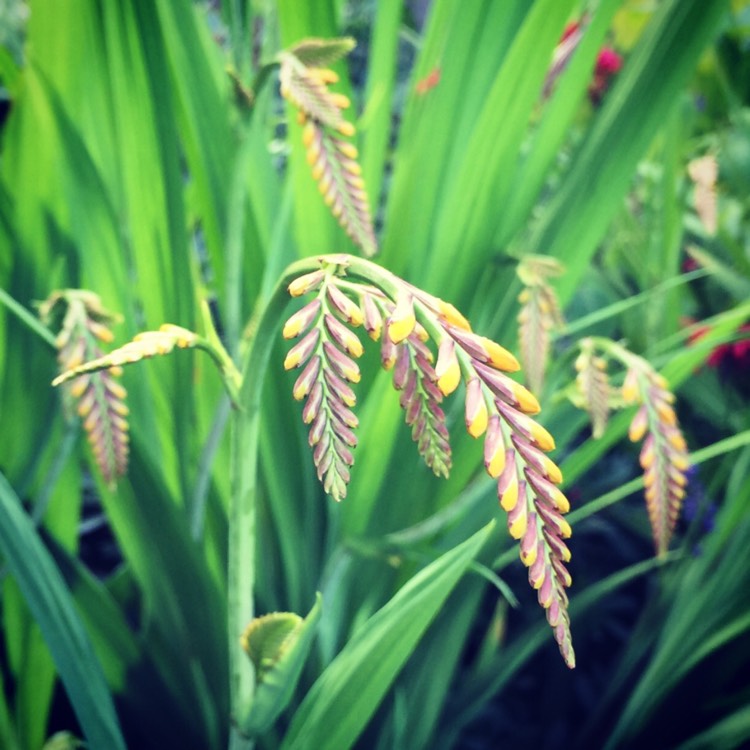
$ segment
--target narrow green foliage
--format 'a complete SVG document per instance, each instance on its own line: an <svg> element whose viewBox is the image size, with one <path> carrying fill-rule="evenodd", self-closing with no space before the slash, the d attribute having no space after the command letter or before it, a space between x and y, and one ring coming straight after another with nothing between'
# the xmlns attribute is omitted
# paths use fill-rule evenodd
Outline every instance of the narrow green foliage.
<svg viewBox="0 0 750 750"><path fill-rule="evenodd" d="M299 709L281 746L282 750L302 750L311 746L321 750L335 750L352 745L370 719L389 687L449 594L483 545L491 529L491 524L441 556L413 577L381 608L364 623L312 687Z"/></svg>
<svg viewBox="0 0 750 750"><path fill-rule="evenodd" d="M84 733L91 746L124 750L125 746L114 709L112 698L97 660L64 581L26 514L22 511L20 501L4 476L0 475L0 545L8 568L17 581L25 599L49 646L59 672Z"/></svg>

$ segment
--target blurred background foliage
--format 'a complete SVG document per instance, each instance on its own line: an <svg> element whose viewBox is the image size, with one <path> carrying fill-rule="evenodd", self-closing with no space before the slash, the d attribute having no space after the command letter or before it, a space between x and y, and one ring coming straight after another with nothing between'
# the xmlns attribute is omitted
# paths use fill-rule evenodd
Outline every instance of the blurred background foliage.
<svg viewBox="0 0 750 750"><path fill-rule="evenodd" d="M312 649L280 716L252 740L260 747L301 746L352 714L353 696L364 698L338 747L740 748L750 742L750 408L750 4L745 0L479 0L354 1L4 0L0 4L0 528L2 583L0 666L0 747L37 750L59 730L86 737L91 747L225 747L230 736L226 620L228 510L232 491L228 400L207 360L189 352L126 370L131 432L131 469L114 490L99 479L79 429L50 385L56 366L51 333L34 321L34 305L58 288L89 288L120 316L116 344L165 322L201 330L200 302L207 300L228 351L238 358L283 267L302 256L356 251L323 204L306 163L298 126L278 95L274 55L302 38L353 35L359 46L336 69L349 96L384 266L458 306L481 332L517 352L518 259L528 253L551 255L566 269L555 285L566 313L540 397L543 422L555 436L573 512L571 614L579 667L565 670L501 522L481 548L475 533L498 514L495 489L482 472L481 451L461 429L461 407L453 406L454 469L444 482L420 464L385 373L363 366L360 440L349 495L337 508L318 486L279 346L264 386L256 574L256 611L309 613L320 590L323 602ZM666 560L654 560L635 452L625 441L629 414L619 414L598 441L567 397L579 337L593 334L623 339L670 380L695 467L678 535ZM406 627L405 583L437 613L424 631ZM375 637L403 657L391 674L364 679L376 659ZM565 65L554 66L563 37L581 32ZM714 181L689 166L707 156L717 167Z"/></svg>

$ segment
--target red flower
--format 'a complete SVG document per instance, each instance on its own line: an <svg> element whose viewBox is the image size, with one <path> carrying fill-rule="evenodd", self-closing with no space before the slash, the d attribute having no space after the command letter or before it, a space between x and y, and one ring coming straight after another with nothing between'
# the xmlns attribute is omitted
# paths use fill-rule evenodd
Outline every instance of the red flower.
<svg viewBox="0 0 750 750"><path fill-rule="evenodd" d="M750 369L750 324L745 324L739 328L738 334L746 336L737 341L725 343L714 348L706 361L707 366L715 368L724 367L740 370ZM692 344L699 340L710 331L710 327L700 327L689 336L688 342Z"/></svg>
<svg viewBox="0 0 750 750"><path fill-rule="evenodd" d="M554 53L552 64L547 76L544 89L544 95L548 96L556 79L564 69L581 40L585 29L585 18L583 26L580 22L571 22L565 28ZM622 57L610 47L605 47L600 50L596 63L592 81L588 90L589 97L594 106L599 104L612 78L622 68Z"/></svg>
<svg viewBox="0 0 750 750"><path fill-rule="evenodd" d="M610 47L603 47L598 56L594 73L594 77L588 91L589 97L593 104L598 105L608 87L613 76L618 73L622 66L622 57Z"/></svg>

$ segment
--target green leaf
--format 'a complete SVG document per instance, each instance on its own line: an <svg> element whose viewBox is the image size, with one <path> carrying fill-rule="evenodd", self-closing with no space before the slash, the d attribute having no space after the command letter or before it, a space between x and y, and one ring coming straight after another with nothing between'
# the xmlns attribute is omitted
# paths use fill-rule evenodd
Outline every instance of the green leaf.
<svg viewBox="0 0 750 750"><path fill-rule="evenodd" d="M745 746L750 740L750 706L746 706L717 722L709 728L680 745L678 750L702 750L706 748L728 748Z"/></svg>
<svg viewBox="0 0 750 750"><path fill-rule="evenodd" d="M554 255L564 260L567 271L558 288L561 300L566 303L589 266L590 260L620 207L638 163L660 127L674 111L680 95L702 52L710 42L726 9L727 3L701 0L671 0L661 4L638 45L629 58L607 98L559 191L546 209L527 244L531 251Z"/></svg>
<svg viewBox="0 0 750 750"><path fill-rule="evenodd" d="M296 56L303 65L311 67L325 67L335 62L350 52L355 46L355 40L349 37L329 39L305 39L293 45L289 51Z"/></svg>
<svg viewBox="0 0 750 750"><path fill-rule="evenodd" d="M351 746L367 723L394 679L446 599L488 536L494 521L461 544L447 552L416 575L383 607L360 628L313 686L297 712L282 745L283 750L314 747L318 750L340 750Z"/></svg>
<svg viewBox="0 0 750 750"><path fill-rule="evenodd" d="M82 728L91 746L125 750L125 744L121 734L111 697L100 665L95 656L66 587L48 552L39 539L29 518L21 510L20 501L4 476L0 474L0 545L10 571L18 582L30 609L44 636Z"/></svg>
<svg viewBox="0 0 750 750"><path fill-rule="evenodd" d="M275 618L271 638L273 645L273 662L270 668L265 667L263 658L255 664L259 674L259 683L256 689L250 713L243 723L242 728L244 733L253 734L264 731L288 705L310 650L321 614L322 596L317 593L315 605L304 620L298 616L290 613L275 613L256 620L258 622L267 618ZM269 639L264 637L263 655L267 658ZM285 616L285 620L278 620L279 616ZM257 649L257 637L254 642ZM280 642L277 635L282 635ZM277 627L280 622L281 628Z"/></svg>

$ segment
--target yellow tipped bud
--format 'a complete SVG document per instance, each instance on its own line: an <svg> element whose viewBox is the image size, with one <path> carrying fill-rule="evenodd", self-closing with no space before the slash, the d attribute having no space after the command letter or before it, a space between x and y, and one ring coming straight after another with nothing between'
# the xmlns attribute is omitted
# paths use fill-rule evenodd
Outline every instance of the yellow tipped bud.
<svg viewBox="0 0 750 750"><path fill-rule="evenodd" d="M124 403L116 401L116 402L110 404L110 408L117 414L123 417L129 415L130 412L128 407Z"/></svg>
<svg viewBox="0 0 750 750"><path fill-rule="evenodd" d="M307 122L303 130L303 143L306 149L310 148L315 138L315 125L311 122Z"/></svg>
<svg viewBox="0 0 750 750"><path fill-rule="evenodd" d="M296 117L297 123L302 126L308 123L307 117L304 111L298 110ZM282 94L285 98L290 99L289 95L285 95L282 88Z"/></svg>
<svg viewBox="0 0 750 750"><path fill-rule="evenodd" d="M93 335L102 342L109 343L113 341L114 337L113 333L105 326L93 320L88 320L88 326Z"/></svg>
<svg viewBox="0 0 750 750"><path fill-rule="evenodd" d="M320 180L324 173L324 164L320 162L314 164L312 168L312 175L314 180L316 181Z"/></svg>
<svg viewBox="0 0 750 750"><path fill-rule="evenodd" d="M537 558L538 554L538 550L536 545L532 545L527 551L520 549L520 558L523 563L527 568L533 565Z"/></svg>
<svg viewBox="0 0 750 750"><path fill-rule="evenodd" d="M442 375L437 378L437 385L441 392L446 396L456 390L461 378L460 366L457 360L453 360L446 368Z"/></svg>
<svg viewBox="0 0 750 750"><path fill-rule="evenodd" d="M642 406L636 413L629 427L628 435L630 440L633 442L637 442L642 439L648 427L648 413L646 407Z"/></svg>
<svg viewBox="0 0 750 750"><path fill-rule="evenodd" d="M502 494L500 501L501 506L507 513L514 509L518 501L519 495L519 487L517 479L514 476L509 485Z"/></svg>
<svg viewBox="0 0 750 750"><path fill-rule="evenodd" d="M334 105L340 109L347 109L351 104L350 99L343 94L339 93L330 93L330 100Z"/></svg>
<svg viewBox="0 0 750 750"><path fill-rule="evenodd" d="M285 370L290 370L296 368L300 363L302 358L299 352L292 350L287 355L284 361L283 365Z"/></svg>
<svg viewBox="0 0 750 750"><path fill-rule="evenodd" d="M481 436L486 431L488 423L488 413L487 408L483 401L482 401L473 419L469 422L467 422L467 430L472 437L477 438Z"/></svg>
<svg viewBox="0 0 750 750"><path fill-rule="evenodd" d="M685 471L690 467L690 462L687 456L683 455L675 455L670 458L671 465L680 471Z"/></svg>
<svg viewBox="0 0 750 750"><path fill-rule="evenodd" d="M489 357L489 364L496 369L502 370L508 372L514 372L520 370L520 364L514 355L495 342L485 337L479 337L484 349Z"/></svg>
<svg viewBox="0 0 750 750"><path fill-rule="evenodd" d="M317 79L320 83L327 84L334 84L339 81L339 77L333 70L326 68L309 68L307 72L311 76Z"/></svg>
<svg viewBox="0 0 750 750"><path fill-rule="evenodd" d="M359 358L363 353L363 347L360 341L353 333L349 332L349 334L346 338L345 344L347 351L355 357Z"/></svg>
<svg viewBox="0 0 750 750"><path fill-rule="evenodd" d="M565 539L570 538L572 534L572 530L570 524L564 519L560 519L558 525L559 531L561 538Z"/></svg>
<svg viewBox="0 0 750 750"><path fill-rule="evenodd" d="M680 451L687 451L687 445L683 436L680 432L675 431L668 435L667 439L669 443L675 450Z"/></svg>
<svg viewBox="0 0 750 750"><path fill-rule="evenodd" d="M498 478L502 473L506 463L504 446L501 443L495 453L486 465L486 472L493 478Z"/></svg>
<svg viewBox="0 0 750 750"><path fill-rule="evenodd" d="M79 398L85 391L88 386L89 381L89 377L78 377L71 383L69 391L71 395L75 398Z"/></svg>
<svg viewBox="0 0 750 750"><path fill-rule="evenodd" d="M322 270L318 270L299 277L291 282L288 287L289 294L293 297L298 297L316 288L321 283L325 276L325 274Z"/></svg>
<svg viewBox="0 0 750 750"><path fill-rule="evenodd" d="M641 466L645 471L652 467L655 459L655 450L652 442L648 441L644 446L641 451L639 458Z"/></svg>
<svg viewBox="0 0 750 750"><path fill-rule="evenodd" d="M353 136L356 131L355 127L347 121L343 121L337 126L337 130L343 135L349 137Z"/></svg>
<svg viewBox="0 0 750 750"><path fill-rule="evenodd" d="M342 373L346 380L353 383L359 383L361 379L361 374L359 370L351 367L344 367Z"/></svg>
<svg viewBox="0 0 750 750"><path fill-rule="evenodd" d="M121 384L114 381L111 381L108 386L110 393L117 399L121 400L125 399L127 395L127 391Z"/></svg>
<svg viewBox="0 0 750 750"><path fill-rule="evenodd" d="M509 524L508 530L512 538L517 539L521 539L526 532L527 526L527 518L526 514L521 514L519 517Z"/></svg>
<svg viewBox="0 0 750 750"><path fill-rule="evenodd" d="M388 335L392 342L397 344L406 339L412 332L416 325L416 320L413 307L413 302L410 296L403 296L398 301L388 323Z"/></svg>
<svg viewBox="0 0 750 750"><path fill-rule="evenodd" d="M676 425L677 421L674 409L669 404L659 401L656 405L656 409L661 421L672 426Z"/></svg>
<svg viewBox="0 0 750 750"><path fill-rule="evenodd" d="M289 320L285 325L282 331L282 336L286 339L290 339L296 337L299 333L302 328L302 325L300 321L293 320Z"/></svg>
<svg viewBox="0 0 750 750"><path fill-rule="evenodd" d="M439 346L437 361L435 367L436 383L439 389L444 395L448 395L456 389L461 379L461 372L459 362L455 350L455 344L453 338L445 337Z"/></svg>
<svg viewBox="0 0 750 750"><path fill-rule="evenodd" d="M622 398L628 403L636 402L639 398L640 392L637 373L635 369L630 369L627 373L622 388Z"/></svg>
<svg viewBox="0 0 750 750"><path fill-rule="evenodd" d="M482 385L478 378L471 378L467 383L466 391L465 410L465 423L469 434L476 438L480 436L487 430L489 419L488 412L484 397Z"/></svg>
<svg viewBox="0 0 750 750"><path fill-rule="evenodd" d="M555 442L553 437L547 430L537 423L532 420L529 420L530 424L529 424L531 436L534 441L540 449L546 452L555 449Z"/></svg>
<svg viewBox="0 0 750 750"><path fill-rule="evenodd" d="M347 158L355 161L358 157L358 151L356 147L352 144L344 141L339 141L338 148L339 152Z"/></svg>
<svg viewBox="0 0 750 750"><path fill-rule="evenodd" d="M541 408L539 403L535 396L526 388L521 384L511 381L514 396L516 399L518 408L526 414L536 414L540 412Z"/></svg>
<svg viewBox="0 0 750 750"><path fill-rule="evenodd" d="M471 332L471 327L468 321L455 306L442 300L438 300L439 314L445 321L452 325L467 331Z"/></svg>
<svg viewBox="0 0 750 750"><path fill-rule="evenodd" d="M562 513L567 513L570 509L570 505L569 501L562 491L555 487L553 487L549 496L550 500L556 508L558 510Z"/></svg>
<svg viewBox="0 0 750 750"><path fill-rule="evenodd" d="M563 478L561 471L557 465L545 455L542 459L545 473L551 482L558 484L562 482Z"/></svg>

